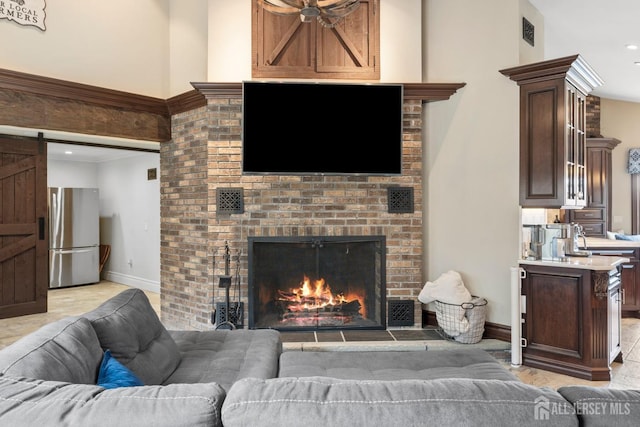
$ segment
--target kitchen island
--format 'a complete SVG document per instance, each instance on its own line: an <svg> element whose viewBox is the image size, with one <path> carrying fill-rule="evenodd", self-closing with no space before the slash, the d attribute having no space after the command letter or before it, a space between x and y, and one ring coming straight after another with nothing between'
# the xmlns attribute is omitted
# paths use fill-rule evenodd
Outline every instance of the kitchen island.
<svg viewBox="0 0 640 427"><path fill-rule="evenodd" d="M611 362L622 361L620 340L621 306L621 267L629 258L614 256L603 256L596 255L588 257L567 257L560 259L538 260L519 260L523 273L521 294L525 297L522 335L523 339L522 364L589 380L611 380Z"/></svg>

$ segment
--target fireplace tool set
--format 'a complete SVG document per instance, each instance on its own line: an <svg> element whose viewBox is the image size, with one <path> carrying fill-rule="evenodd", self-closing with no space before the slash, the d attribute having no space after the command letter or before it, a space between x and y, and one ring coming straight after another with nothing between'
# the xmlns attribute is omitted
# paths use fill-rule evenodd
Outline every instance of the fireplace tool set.
<svg viewBox="0 0 640 427"><path fill-rule="evenodd" d="M236 260L236 272L235 276L238 301L232 305L230 301L230 290L233 278L230 274L230 269L231 257L228 242L225 242L224 265L225 263L225 274L219 277L219 288L225 288L225 303L224 308L217 306L213 316L215 320L216 329L236 329L237 326L242 324L242 304L240 300L240 255L239 251Z"/></svg>

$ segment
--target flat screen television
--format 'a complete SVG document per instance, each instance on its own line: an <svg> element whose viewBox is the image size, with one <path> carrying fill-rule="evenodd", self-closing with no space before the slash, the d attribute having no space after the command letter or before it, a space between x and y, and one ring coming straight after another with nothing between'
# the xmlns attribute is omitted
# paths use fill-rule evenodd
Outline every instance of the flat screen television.
<svg viewBox="0 0 640 427"><path fill-rule="evenodd" d="M244 81L243 85L242 168L244 174L319 175L398 175L402 174L403 90L402 84L372 84L281 82L262 82Z"/></svg>

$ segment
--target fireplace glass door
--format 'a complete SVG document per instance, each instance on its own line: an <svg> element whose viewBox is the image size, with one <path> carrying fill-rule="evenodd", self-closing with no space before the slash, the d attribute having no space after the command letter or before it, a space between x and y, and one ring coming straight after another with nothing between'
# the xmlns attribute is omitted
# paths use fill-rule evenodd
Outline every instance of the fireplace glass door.
<svg viewBox="0 0 640 427"><path fill-rule="evenodd" d="M329 237L319 236L315 237L249 237L249 308L249 328L271 328L281 330L353 329L385 329L385 236L351 236Z"/></svg>

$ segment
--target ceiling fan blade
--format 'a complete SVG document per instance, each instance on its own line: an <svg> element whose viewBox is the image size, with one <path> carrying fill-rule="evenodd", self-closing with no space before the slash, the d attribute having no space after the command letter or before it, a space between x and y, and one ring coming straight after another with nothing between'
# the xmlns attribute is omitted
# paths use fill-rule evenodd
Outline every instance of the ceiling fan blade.
<svg viewBox="0 0 640 427"><path fill-rule="evenodd" d="M334 16L336 17L341 16L345 16L351 13L357 9L360 5L359 0L346 0L342 2L333 5L321 6L322 13L328 16Z"/></svg>
<svg viewBox="0 0 640 427"><path fill-rule="evenodd" d="M300 13L299 9L295 7L291 7L286 3L282 1L278 0L262 0L263 9L271 13L278 15L291 15Z"/></svg>

